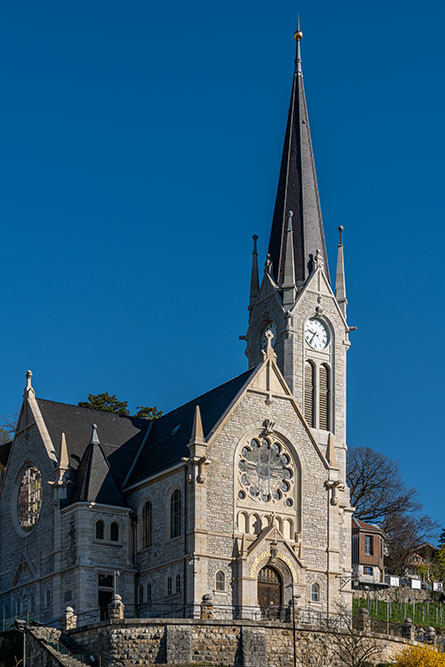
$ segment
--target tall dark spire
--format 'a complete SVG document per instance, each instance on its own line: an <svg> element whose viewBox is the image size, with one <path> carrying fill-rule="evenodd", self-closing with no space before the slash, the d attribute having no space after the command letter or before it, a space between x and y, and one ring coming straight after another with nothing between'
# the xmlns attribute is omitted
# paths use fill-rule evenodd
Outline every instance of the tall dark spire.
<svg viewBox="0 0 445 667"><path fill-rule="evenodd" d="M300 42L303 36L298 24L298 29L294 36L296 43L295 69L283 152L269 248L274 278L279 283L283 283L284 277L287 238L293 238L296 284L300 284L306 280L311 270L311 262L318 248L321 252L328 272L327 257L316 175L303 81L301 62ZM287 223L290 210L294 212L292 220L293 236L287 234Z"/></svg>

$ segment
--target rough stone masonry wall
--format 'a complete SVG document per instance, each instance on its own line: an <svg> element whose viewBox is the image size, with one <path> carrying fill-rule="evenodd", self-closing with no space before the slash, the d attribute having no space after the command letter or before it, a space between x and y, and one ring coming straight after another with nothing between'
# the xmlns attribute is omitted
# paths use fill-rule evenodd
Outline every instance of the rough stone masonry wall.
<svg viewBox="0 0 445 667"><path fill-rule="evenodd" d="M269 622L261 624L245 621L230 621L178 619L165 620L143 619L128 619L115 623L102 623L71 631L69 635L89 653L101 656L104 667L129 667L142 664L166 664L170 665L201 664L218 667L293 667L293 632L289 625L277 622ZM324 646L330 641L326 631L314 628L296 629L296 650L308 640L311 647ZM405 641L397 638L380 635L376 641L380 645L382 653L378 660L390 659L402 650Z"/></svg>

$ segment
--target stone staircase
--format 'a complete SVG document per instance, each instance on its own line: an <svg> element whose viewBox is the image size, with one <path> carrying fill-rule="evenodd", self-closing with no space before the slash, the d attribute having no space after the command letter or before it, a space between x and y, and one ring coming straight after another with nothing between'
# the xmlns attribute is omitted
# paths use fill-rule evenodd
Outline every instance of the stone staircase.
<svg viewBox="0 0 445 667"><path fill-rule="evenodd" d="M46 652L46 658L50 658L50 661L36 660L36 664L45 664L60 665L64 667L79 667L91 664L89 658L76 643L60 630L55 628L34 625L27 628L28 636L32 637L35 643L41 646L41 655L38 656L43 658L43 652Z"/></svg>

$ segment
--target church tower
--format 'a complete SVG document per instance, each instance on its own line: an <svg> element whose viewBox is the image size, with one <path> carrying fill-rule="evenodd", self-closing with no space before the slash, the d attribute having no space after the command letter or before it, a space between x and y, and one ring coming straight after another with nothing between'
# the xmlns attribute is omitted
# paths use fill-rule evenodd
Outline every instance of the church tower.
<svg viewBox="0 0 445 667"><path fill-rule="evenodd" d="M294 37L296 41L295 67L274 213L264 274L260 286L258 273L257 236L254 241L249 310L246 354L251 368L262 360L262 352L266 345L266 330L271 330L274 336L273 342L278 364L312 431L316 441L336 456L341 470L345 467L346 381L346 353L349 347L349 328L346 321L346 299L342 235L343 227L338 228L340 233L335 288L331 286L324 233L303 80L300 46L302 33L298 27Z"/></svg>

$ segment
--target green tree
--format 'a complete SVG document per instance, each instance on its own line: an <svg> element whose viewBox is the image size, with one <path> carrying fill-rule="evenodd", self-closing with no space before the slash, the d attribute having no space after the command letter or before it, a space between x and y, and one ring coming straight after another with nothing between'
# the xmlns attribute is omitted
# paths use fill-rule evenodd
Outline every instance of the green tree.
<svg viewBox="0 0 445 667"><path fill-rule="evenodd" d="M445 528L443 528L441 534L439 538L439 548L444 545L445 545Z"/></svg>
<svg viewBox="0 0 445 667"><path fill-rule="evenodd" d="M17 419L17 416L12 416L10 417L0 417L0 445L10 441L13 439L15 430L15 423Z"/></svg>
<svg viewBox="0 0 445 667"><path fill-rule="evenodd" d="M153 420L158 418L163 414L156 406L152 407L146 406L138 406L136 414L131 415L128 406L128 401L121 401L114 395L110 395L107 393L102 393L98 394L88 394L88 401L81 401L77 404L81 407L85 407L93 410L97 410L115 413L121 416L132 416L149 420Z"/></svg>
<svg viewBox="0 0 445 667"><path fill-rule="evenodd" d="M445 544L442 545L438 552L435 553L430 571L430 578L437 581L445 581Z"/></svg>
<svg viewBox="0 0 445 667"><path fill-rule="evenodd" d="M78 406L101 411L111 412L123 416L129 416L130 414L128 407L128 401L119 401L115 395L110 395L107 393L102 393L95 395L90 393L88 396L88 401L79 401Z"/></svg>
<svg viewBox="0 0 445 667"><path fill-rule="evenodd" d="M152 407L144 406L137 406L138 411L134 416L139 418L143 418L151 421L156 419L162 416L162 411L158 410L157 406Z"/></svg>

